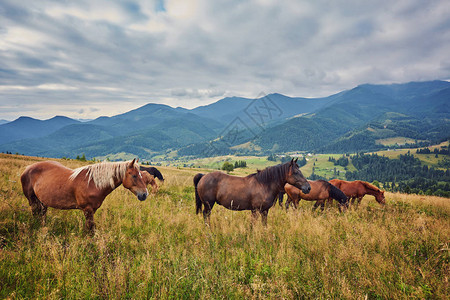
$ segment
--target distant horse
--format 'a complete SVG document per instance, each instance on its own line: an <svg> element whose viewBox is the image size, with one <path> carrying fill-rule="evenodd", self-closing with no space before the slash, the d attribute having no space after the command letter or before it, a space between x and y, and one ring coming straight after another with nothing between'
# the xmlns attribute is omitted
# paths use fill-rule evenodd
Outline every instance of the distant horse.
<svg viewBox="0 0 450 300"><path fill-rule="evenodd" d="M385 203L385 199L384 192L374 185L368 182L363 181L359 180L353 181L347 181L336 179L328 181L332 184L341 190L349 198L352 206L356 201L356 207L358 207L361 202L362 198L367 194L374 196L376 200L379 204L384 205ZM324 201L316 204L317 205L324 206Z"/></svg>
<svg viewBox="0 0 450 300"><path fill-rule="evenodd" d="M152 175L156 178L157 178L162 182L164 182L164 180L163 176L159 170L157 168L153 167L145 167L141 165L140 168L141 171L146 171L151 175Z"/></svg>
<svg viewBox="0 0 450 300"><path fill-rule="evenodd" d="M196 199L196 211L197 215L201 211L203 206L203 216L206 223L209 224L209 218L213 207L216 202L225 207L232 210L251 210L253 218L256 219L258 211L261 215L263 225L267 225L267 219L268 211L272 206L279 192L283 189L285 184L289 183L301 189L305 193L310 192L310 185L304 177L299 168L296 161L292 160L284 164L269 167L259 172L243 177L233 176L217 171L204 175L200 173L196 174L194 178L195 193Z"/></svg>
<svg viewBox="0 0 450 300"><path fill-rule="evenodd" d="M308 181L311 187L311 191L307 194L305 194L300 190L294 186L287 183L284 188L288 196L286 203L286 208L287 210L291 201L296 209L301 199L309 201L324 200L331 198L338 201L340 205L339 210L342 207L348 208L348 199L346 195L340 190L328 182L324 180L317 180L315 181ZM280 193L280 197L284 197L282 193ZM280 203L282 200L280 198ZM315 205L314 209L317 207Z"/></svg>
<svg viewBox="0 0 450 300"><path fill-rule="evenodd" d="M152 193L157 193L158 189L158 185L156 184L155 177L147 172L148 171L142 171L141 173L143 178L146 185L149 185L149 183L152 187Z"/></svg>
<svg viewBox="0 0 450 300"><path fill-rule="evenodd" d="M22 189L25 196L27 198L32 209L33 215L44 217L47 211L47 207L62 209L79 209L83 211L86 219L85 226L92 233L95 227L93 215L102 204L106 196L122 184L126 188L136 195L141 202L147 198L148 192L135 159L130 162L104 162L83 167L73 170L68 168L57 162L51 161L38 162L27 167L21 176Z"/></svg>

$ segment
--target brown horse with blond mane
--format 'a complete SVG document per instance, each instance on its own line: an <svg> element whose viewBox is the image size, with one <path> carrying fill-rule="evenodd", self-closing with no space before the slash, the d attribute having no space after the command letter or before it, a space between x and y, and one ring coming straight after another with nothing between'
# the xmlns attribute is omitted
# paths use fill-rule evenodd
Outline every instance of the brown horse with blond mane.
<svg viewBox="0 0 450 300"><path fill-rule="evenodd" d="M194 180L196 203L196 210L197 214L201 211L203 205L203 218L208 225L211 210L216 202L225 207L232 210L252 210L252 218L256 219L258 211L261 215L263 225L267 225L267 217L269 209L271 208L279 192L283 189L285 184L289 183L302 190L306 195L310 190L310 186L300 170L296 162L292 159L290 162L270 167L256 173L243 177L233 176L220 172L214 172L204 175L200 173L195 175Z"/></svg>
<svg viewBox="0 0 450 300"><path fill-rule="evenodd" d="M38 162L27 167L21 177L21 181L24 195L27 198L32 209L33 215L44 218L48 207L60 209L79 209L83 211L86 219L85 226L92 233L95 227L93 215L102 204L106 196L122 184L142 201L146 199L148 195L147 189L135 159L130 162L104 162L83 167L73 170L68 168L57 162L51 161Z"/></svg>
<svg viewBox="0 0 450 300"><path fill-rule="evenodd" d="M385 199L384 192L374 185L368 182L359 180L353 181L346 181L338 179L334 179L329 181L332 184L341 190L350 200L351 205L355 205L356 209L361 202L362 199L366 194L374 196L376 200L379 204L384 205L385 203ZM319 205L323 206L325 200L322 202L317 201L315 205ZM332 201L329 198L328 201Z"/></svg>

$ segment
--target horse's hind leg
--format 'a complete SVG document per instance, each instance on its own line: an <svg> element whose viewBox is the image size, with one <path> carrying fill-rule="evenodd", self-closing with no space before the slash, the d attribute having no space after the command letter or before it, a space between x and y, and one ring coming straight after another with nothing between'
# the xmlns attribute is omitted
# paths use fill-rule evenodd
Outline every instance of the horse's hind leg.
<svg viewBox="0 0 450 300"><path fill-rule="evenodd" d="M316 201L313 207L313 211L314 211L320 206L322 212L324 210L325 202L325 200L318 200L320 201Z"/></svg>
<svg viewBox="0 0 450 300"><path fill-rule="evenodd" d="M33 192L28 198L29 204L31 207L32 212L33 216L40 219L42 224L45 224L46 218L47 207L41 202Z"/></svg>
<svg viewBox="0 0 450 300"><path fill-rule="evenodd" d="M210 217L212 208L214 205L214 201L211 205L209 202L204 202L203 205L204 206L203 213L204 221L206 225L210 226Z"/></svg>

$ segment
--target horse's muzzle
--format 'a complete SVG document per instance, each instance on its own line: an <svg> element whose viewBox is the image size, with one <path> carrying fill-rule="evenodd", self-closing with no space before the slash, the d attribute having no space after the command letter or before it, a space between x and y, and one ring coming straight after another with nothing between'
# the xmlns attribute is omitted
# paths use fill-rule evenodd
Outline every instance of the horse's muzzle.
<svg viewBox="0 0 450 300"><path fill-rule="evenodd" d="M147 200L146 199L148 195L147 193L138 193L137 196L137 198L141 201Z"/></svg>
<svg viewBox="0 0 450 300"><path fill-rule="evenodd" d="M302 186L302 191L304 194L308 194L310 192L311 188L312 187L308 184L307 186Z"/></svg>

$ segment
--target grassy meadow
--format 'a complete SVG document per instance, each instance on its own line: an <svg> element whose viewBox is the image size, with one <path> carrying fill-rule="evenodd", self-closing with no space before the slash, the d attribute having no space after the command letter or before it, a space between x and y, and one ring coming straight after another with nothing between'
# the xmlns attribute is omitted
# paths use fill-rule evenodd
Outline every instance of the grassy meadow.
<svg viewBox="0 0 450 300"><path fill-rule="evenodd" d="M93 237L83 231L84 215L78 210L62 211L49 208L46 223L42 225L33 219L28 203L21 190L20 175L26 166L41 159L28 157L0 154L0 298L5 299L199 299L290 299L294 298L381 299L446 299L450 293L449 284L450 201L444 198L386 193L386 206L382 207L370 196L366 196L358 210L352 209L342 215L334 206L322 212L312 212L312 203L302 201L299 209L286 211L276 205L269 212L267 227L263 227L259 221L252 226L250 212L232 212L216 205L212 210L211 227L206 227L201 216L195 214L193 176L199 169L158 167L167 179L157 194L142 202L121 186L108 196L95 215L97 229ZM63 160L62 163L71 168L82 166L85 162Z"/></svg>

